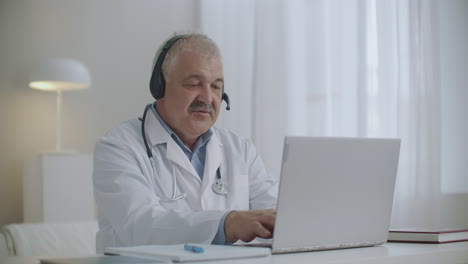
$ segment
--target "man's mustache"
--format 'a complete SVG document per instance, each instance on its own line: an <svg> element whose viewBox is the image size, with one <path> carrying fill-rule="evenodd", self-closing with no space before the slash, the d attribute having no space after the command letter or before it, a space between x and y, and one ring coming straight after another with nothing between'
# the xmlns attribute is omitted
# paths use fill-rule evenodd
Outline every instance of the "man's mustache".
<svg viewBox="0 0 468 264"><path fill-rule="evenodd" d="M189 112L200 111L207 111L211 114L215 113L214 112L214 109L212 105L203 103L204 102L199 101L195 101L189 106L188 110Z"/></svg>

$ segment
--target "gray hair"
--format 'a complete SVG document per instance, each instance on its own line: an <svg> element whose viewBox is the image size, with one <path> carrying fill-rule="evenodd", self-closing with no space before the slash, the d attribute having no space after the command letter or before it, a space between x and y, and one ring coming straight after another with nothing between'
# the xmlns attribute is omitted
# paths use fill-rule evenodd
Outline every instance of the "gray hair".
<svg viewBox="0 0 468 264"><path fill-rule="evenodd" d="M173 69L176 59L178 55L185 51L189 51L196 52L209 59L214 59L218 58L222 59L221 52L219 48L215 42L210 38L204 34L196 33L191 33L189 34L183 34L184 37L176 41L170 48L163 62L161 69L165 78L166 78ZM155 65L157 60L161 53L163 48L168 41L175 36L171 36L170 38L163 42L163 44L159 47L153 60L153 69Z"/></svg>

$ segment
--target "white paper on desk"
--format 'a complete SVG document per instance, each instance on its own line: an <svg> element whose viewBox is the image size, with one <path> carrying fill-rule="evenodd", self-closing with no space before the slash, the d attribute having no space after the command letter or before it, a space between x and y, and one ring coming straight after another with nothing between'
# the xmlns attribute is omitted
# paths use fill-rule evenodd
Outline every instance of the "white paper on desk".
<svg viewBox="0 0 468 264"><path fill-rule="evenodd" d="M189 244L204 247L204 253L196 253L184 250L184 244L179 244L177 245L153 245L130 247L109 247L105 249L104 254L112 254L132 256L150 257L154 257L158 259L162 258L167 258L175 262L203 261L210 260L233 259L243 258L264 257L271 254L271 250L268 248L244 247L221 245L195 244Z"/></svg>

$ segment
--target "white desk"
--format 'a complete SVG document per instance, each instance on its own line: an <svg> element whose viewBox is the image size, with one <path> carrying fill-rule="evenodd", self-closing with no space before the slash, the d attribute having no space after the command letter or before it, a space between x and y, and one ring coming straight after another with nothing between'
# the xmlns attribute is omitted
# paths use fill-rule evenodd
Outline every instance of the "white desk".
<svg viewBox="0 0 468 264"><path fill-rule="evenodd" d="M301 263L359 263L363 264L370 263L376 264L397 263L409 263L413 264L422 263L426 264L433 263L441 264L456 263L468 263L468 242L461 243L441 244L420 244L398 243L389 243L379 246L364 248L336 250L317 252L300 253L284 255L273 255L271 261L265 263L282 263L286 264Z"/></svg>
<svg viewBox="0 0 468 264"><path fill-rule="evenodd" d="M416 244L390 243L380 246L365 248L349 249L314 252L275 255L265 258L244 259L240 260L219 261L203 262L211 264L238 264L242 263L257 264L313 264L332 263L336 264L343 263L349 264L354 263L368 264L366 263L379 264L386 264L395 263L404 264L408 263L415 264L435 264L468 263L468 242L453 243L436 245L432 244ZM39 258L35 257L0 257L0 264L36 264L40 263ZM196 264L203 264L200 261Z"/></svg>

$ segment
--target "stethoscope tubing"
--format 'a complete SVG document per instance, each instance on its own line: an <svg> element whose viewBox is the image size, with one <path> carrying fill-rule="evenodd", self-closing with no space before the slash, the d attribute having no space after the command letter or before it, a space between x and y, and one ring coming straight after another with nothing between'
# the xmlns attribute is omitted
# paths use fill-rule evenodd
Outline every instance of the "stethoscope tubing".
<svg viewBox="0 0 468 264"><path fill-rule="evenodd" d="M142 118L139 118L141 122L141 130L142 136L147 154L153 171L153 175L156 175L155 167L153 159L152 149L149 144L146 135L145 131L145 127L146 115L152 104L148 104L145 108ZM161 187L161 192L164 197L159 201L168 202L173 202L182 199L186 198L187 194L185 193L177 194L177 178L175 175L175 169L173 165L172 182L172 195L169 197ZM213 182L212 188L213 192L219 195L227 196L228 191L226 185L222 180L221 176L220 167L217 168L216 175L216 179L214 184ZM156 185L153 178L152 180L154 185Z"/></svg>

